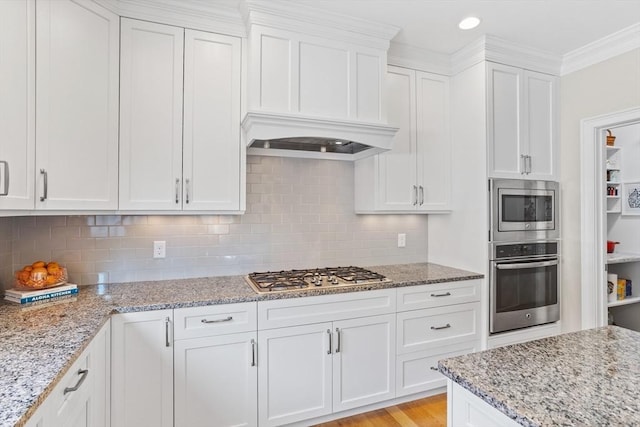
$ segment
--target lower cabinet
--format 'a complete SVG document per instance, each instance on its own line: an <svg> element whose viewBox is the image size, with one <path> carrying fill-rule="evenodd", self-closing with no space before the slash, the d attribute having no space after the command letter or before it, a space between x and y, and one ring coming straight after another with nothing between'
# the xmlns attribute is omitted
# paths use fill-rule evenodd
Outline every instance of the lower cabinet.
<svg viewBox="0 0 640 427"><path fill-rule="evenodd" d="M98 333L87 348L82 353L30 419L25 423L26 427L102 427L110 425L109 416L108 376L109 372L110 336L110 326L108 322Z"/></svg>
<svg viewBox="0 0 640 427"><path fill-rule="evenodd" d="M362 293L346 294L263 302L258 305L259 329L258 333L259 363L258 378L259 426L275 426L302 421L395 398L395 289ZM331 321L308 324L303 323L316 322L319 315ZM272 325L285 326L287 322L294 325L269 329ZM351 318L355 312L364 317Z"/></svg>
<svg viewBox="0 0 640 427"><path fill-rule="evenodd" d="M256 302L229 304L174 309L174 378L175 382L174 393L175 427L198 427L257 426L257 325Z"/></svg>
<svg viewBox="0 0 640 427"><path fill-rule="evenodd" d="M133 427L144 426L173 427L173 338L172 334L173 310L157 310L154 311L117 314L112 317L112 372L111 425L119 427Z"/></svg>

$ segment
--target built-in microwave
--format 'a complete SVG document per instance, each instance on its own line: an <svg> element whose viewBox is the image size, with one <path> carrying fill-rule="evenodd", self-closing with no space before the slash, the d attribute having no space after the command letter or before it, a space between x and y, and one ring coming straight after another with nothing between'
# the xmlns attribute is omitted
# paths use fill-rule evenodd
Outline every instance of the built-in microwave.
<svg viewBox="0 0 640 427"><path fill-rule="evenodd" d="M551 181L507 179L492 179L489 184L491 213L490 240L495 241L506 241L517 242L537 240L551 240L560 238L558 214L559 198L559 186L557 182Z"/></svg>

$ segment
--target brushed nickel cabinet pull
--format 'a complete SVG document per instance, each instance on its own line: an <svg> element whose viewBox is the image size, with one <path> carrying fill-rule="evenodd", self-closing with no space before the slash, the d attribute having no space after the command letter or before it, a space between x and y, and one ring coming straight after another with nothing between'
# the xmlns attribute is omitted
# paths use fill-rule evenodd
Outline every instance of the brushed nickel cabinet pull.
<svg viewBox="0 0 640 427"><path fill-rule="evenodd" d="M209 320L205 319L201 319L201 323L209 324L214 323L219 323L231 321L233 320L233 316L229 316L223 319Z"/></svg>
<svg viewBox="0 0 640 427"><path fill-rule="evenodd" d="M170 318L166 317L165 322L165 346L170 348L169 333Z"/></svg>
<svg viewBox="0 0 640 427"><path fill-rule="evenodd" d="M442 297L451 296L451 293L449 292L445 292L447 293L439 294L430 294L431 297Z"/></svg>
<svg viewBox="0 0 640 427"><path fill-rule="evenodd" d="M179 204L179 189L180 179L178 178L176 178L175 183L175 203L178 204Z"/></svg>
<svg viewBox="0 0 640 427"><path fill-rule="evenodd" d="M186 179L185 182L185 198L186 204L189 204L189 197L190 183L190 179Z"/></svg>
<svg viewBox="0 0 640 427"><path fill-rule="evenodd" d="M336 328L337 338L336 353L340 353L341 349L341 332L339 328Z"/></svg>
<svg viewBox="0 0 640 427"><path fill-rule="evenodd" d="M252 353L252 358L251 365L252 367L256 366L256 343L254 339L251 339Z"/></svg>
<svg viewBox="0 0 640 427"><path fill-rule="evenodd" d="M63 395L65 395L68 393L73 392L78 390L85 380L88 374L88 369L81 369L77 372L80 376L80 378L74 387L66 387L63 391Z"/></svg>
<svg viewBox="0 0 640 427"><path fill-rule="evenodd" d="M4 176L3 180L4 184L4 187L0 193L0 196L7 196L9 193L9 181L10 177L9 172L9 165L7 161L0 161L0 165L4 165Z"/></svg>
<svg viewBox="0 0 640 427"><path fill-rule="evenodd" d="M527 165L526 164L526 160L527 156L522 154L520 156L522 163L522 170L521 174L525 174L527 173L526 170Z"/></svg>
<svg viewBox="0 0 640 427"><path fill-rule="evenodd" d="M424 203L424 188L421 184L419 187L420 193L420 205L421 207Z"/></svg>
<svg viewBox="0 0 640 427"><path fill-rule="evenodd" d="M48 174L46 170L44 169L40 169L40 172L43 176L43 194L40 198L41 203L42 202L46 200L48 196Z"/></svg>
<svg viewBox="0 0 640 427"><path fill-rule="evenodd" d="M332 351L332 334L330 329L327 329L327 333L329 338L329 348L327 352L328 355L331 355Z"/></svg>
<svg viewBox="0 0 640 427"><path fill-rule="evenodd" d="M418 189L416 185L413 185L414 199L413 206L416 206L418 203Z"/></svg>
<svg viewBox="0 0 640 427"><path fill-rule="evenodd" d="M435 367L431 366L430 369L434 371L438 371L439 370Z"/></svg>
<svg viewBox="0 0 640 427"><path fill-rule="evenodd" d="M446 325L437 327L433 326L431 326L430 330L440 330L450 328L451 326L448 322Z"/></svg>

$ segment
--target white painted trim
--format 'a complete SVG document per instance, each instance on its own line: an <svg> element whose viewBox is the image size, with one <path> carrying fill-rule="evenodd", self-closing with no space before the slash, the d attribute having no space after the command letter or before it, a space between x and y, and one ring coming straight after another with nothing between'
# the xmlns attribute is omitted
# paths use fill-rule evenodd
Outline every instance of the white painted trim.
<svg viewBox="0 0 640 427"><path fill-rule="evenodd" d="M533 71L554 75L559 75L562 63L562 59L560 55L520 45L490 35L486 35L481 38L471 43L453 54L451 60L453 74L457 74L463 70L472 66L482 61L489 61L517 67Z"/></svg>
<svg viewBox="0 0 640 427"><path fill-rule="evenodd" d="M284 0L243 0L240 5L248 32L251 25L260 25L336 40L387 51L390 41L401 29L393 25L369 21L350 16L329 12L320 8L298 4L292 7L292 2Z"/></svg>
<svg viewBox="0 0 640 427"><path fill-rule="evenodd" d="M92 0L120 16L181 27L241 37L246 37L245 27L238 9L213 2L205 2L178 0Z"/></svg>
<svg viewBox="0 0 640 427"><path fill-rule="evenodd" d="M607 325L605 282L605 264L606 216L604 204L604 183L602 179L604 175L604 164L603 160L605 145L603 138L605 129L640 122L640 107L621 111L581 120L581 154L581 238L580 242L581 250L581 322L582 330Z"/></svg>
<svg viewBox="0 0 640 427"><path fill-rule="evenodd" d="M633 50L640 48L640 22L639 22L570 52L564 55L561 74L563 76Z"/></svg>
<svg viewBox="0 0 640 427"><path fill-rule="evenodd" d="M450 76L452 71L451 62L451 56L449 55L423 49L403 44L391 42L387 57L387 63L391 65L423 71L441 75Z"/></svg>

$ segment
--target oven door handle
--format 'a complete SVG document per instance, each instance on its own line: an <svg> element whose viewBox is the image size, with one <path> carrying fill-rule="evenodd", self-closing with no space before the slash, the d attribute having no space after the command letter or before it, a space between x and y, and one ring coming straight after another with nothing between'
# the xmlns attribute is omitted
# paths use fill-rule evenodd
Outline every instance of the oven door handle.
<svg viewBox="0 0 640 427"><path fill-rule="evenodd" d="M533 268L546 267L551 266L558 265L558 261L556 258L555 260L538 262L522 263L511 263L497 264L495 269L502 270L511 270L527 268Z"/></svg>

